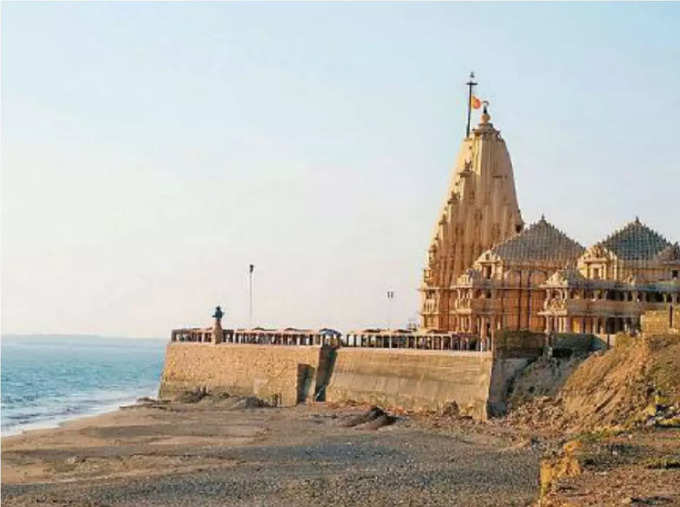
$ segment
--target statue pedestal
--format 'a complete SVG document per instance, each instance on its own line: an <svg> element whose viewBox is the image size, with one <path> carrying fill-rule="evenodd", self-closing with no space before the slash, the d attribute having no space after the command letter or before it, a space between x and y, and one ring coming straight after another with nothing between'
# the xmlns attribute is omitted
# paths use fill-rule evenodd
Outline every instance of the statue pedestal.
<svg viewBox="0 0 680 507"><path fill-rule="evenodd" d="M223 329L222 329L220 321L216 319L216 320L213 326L212 333L212 342L213 344L217 344L222 343L223 339Z"/></svg>

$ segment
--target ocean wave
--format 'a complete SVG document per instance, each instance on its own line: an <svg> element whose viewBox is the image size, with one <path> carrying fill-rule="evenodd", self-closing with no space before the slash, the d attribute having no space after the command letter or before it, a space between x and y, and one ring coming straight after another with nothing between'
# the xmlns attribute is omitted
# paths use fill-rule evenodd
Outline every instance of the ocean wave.
<svg viewBox="0 0 680 507"><path fill-rule="evenodd" d="M151 389L141 389L128 392L126 396L117 396L101 400L92 400L88 403L81 403L68 406L56 405L52 408L46 406L43 412L13 413L7 413L3 406L2 424L0 428L0 433L4 436L14 435L30 430L57 427L65 422L85 416L92 416L116 410L122 405L134 403L139 398L145 396L154 396L157 392L157 388Z"/></svg>
<svg viewBox="0 0 680 507"><path fill-rule="evenodd" d="M157 392L163 360L164 343L137 343L133 340L123 340L119 345L107 339L108 348L99 342L92 343L83 338L66 339L60 337L35 340L2 340L2 418L0 428L3 435L14 434L28 429L57 426L66 420L113 410L121 405L133 402L139 397L153 395Z"/></svg>

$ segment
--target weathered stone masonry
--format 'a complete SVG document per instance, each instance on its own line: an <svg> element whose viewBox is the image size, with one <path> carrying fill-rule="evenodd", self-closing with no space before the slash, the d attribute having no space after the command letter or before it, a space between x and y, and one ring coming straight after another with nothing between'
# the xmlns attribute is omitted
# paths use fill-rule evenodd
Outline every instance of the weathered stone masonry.
<svg viewBox="0 0 680 507"><path fill-rule="evenodd" d="M274 405L283 406L292 406L313 397L316 387L317 375L320 371L320 363L326 360L321 347L310 346L285 347L268 345L189 343L173 342L167 346L165 364L162 376L159 396L166 399L174 397L182 392L205 388L208 392L213 391L226 392L233 395L256 396ZM321 367L321 376L325 375L325 370Z"/></svg>
<svg viewBox="0 0 680 507"><path fill-rule="evenodd" d="M523 357L495 358L491 352L374 348L262 345L221 343L170 342L167 349L159 396L168 400L186 391L204 389L209 392L224 392L235 395L256 396L276 406L289 406L313 400L336 402L356 401L412 410L440 410L454 402L463 413L482 419L502 409L508 382L529 360Z"/></svg>

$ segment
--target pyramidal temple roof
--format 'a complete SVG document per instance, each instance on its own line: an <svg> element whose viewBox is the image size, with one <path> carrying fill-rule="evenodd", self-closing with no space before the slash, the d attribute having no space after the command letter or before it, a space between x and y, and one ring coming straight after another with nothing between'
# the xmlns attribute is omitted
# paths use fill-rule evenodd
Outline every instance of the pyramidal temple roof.
<svg viewBox="0 0 680 507"><path fill-rule="evenodd" d="M539 221L531 225L522 232L510 239L492 248L491 252L506 260L519 262L524 261L552 261L563 263L574 261L585 251L584 247L572 239L541 217Z"/></svg>
<svg viewBox="0 0 680 507"><path fill-rule="evenodd" d="M635 220L597 244L611 251L618 257L625 260L648 260L653 258L663 250L672 245L665 238L642 223L636 218Z"/></svg>

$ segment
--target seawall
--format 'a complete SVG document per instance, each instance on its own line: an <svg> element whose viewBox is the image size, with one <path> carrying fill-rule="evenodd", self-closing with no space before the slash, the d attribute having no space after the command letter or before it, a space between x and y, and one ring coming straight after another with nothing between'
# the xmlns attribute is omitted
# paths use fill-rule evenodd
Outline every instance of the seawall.
<svg viewBox="0 0 680 507"><path fill-rule="evenodd" d="M256 396L275 406L292 406L299 403L318 399L333 402L353 401L409 410L442 410L455 402L461 413L480 419L503 412L508 383L531 360L526 358L495 358L491 352L369 348L267 345L191 343L172 342L168 345L159 396L169 400L186 391L204 389L209 392L224 392L235 395Z"/></svg>
<svg viewBox="0 0 680 507"><path fill-rule="evenodd" d="M353 401L412 410L441 410L454 401L463 413L482 419L486 417L486 406L491 379L492 357L491 352L438 351L399 349L342 348L337 351L330 382L326 391L326 400L333 402Z"/></svg>
<svg viewBox="0 0 680 507"><path fill-rule="evenodd" d="M220 391L235 395L255 396L277 406L292 406L315 395L317 375L325 378L326 372L318 367L325 355L319 346L280 346L245 344L175 343L167 345L165 362L159 394L161 398L170 399L186 391L205 389L210 392Z"/></svg>

